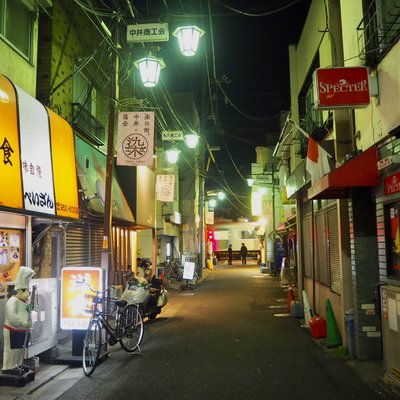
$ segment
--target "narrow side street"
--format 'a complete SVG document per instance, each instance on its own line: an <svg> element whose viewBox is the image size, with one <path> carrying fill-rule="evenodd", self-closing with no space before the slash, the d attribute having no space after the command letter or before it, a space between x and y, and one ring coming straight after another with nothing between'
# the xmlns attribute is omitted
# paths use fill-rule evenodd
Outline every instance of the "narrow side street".
<svg viewBox="0 0 400 400"><path fill-rule="evenodd" d="M286 293L275 278L261 273L256 265L219 265L215 271L207 271L207 277L194 291L172 291L168 306L163 313L154 320L146 323L144 340L141 349L143 354L127 355L118 345L111 349L110 357L97 368L91 378L85 378L80 368L70 369L31 394L17 397L27 399L150 399L208 399L243 399L247 400L268 399L290 400L294 399L364 399L390 399L375 382L368 384L341 358L325 351L315 344L307 329L301 328L299 320L284 315L287 311Z"/></svg>

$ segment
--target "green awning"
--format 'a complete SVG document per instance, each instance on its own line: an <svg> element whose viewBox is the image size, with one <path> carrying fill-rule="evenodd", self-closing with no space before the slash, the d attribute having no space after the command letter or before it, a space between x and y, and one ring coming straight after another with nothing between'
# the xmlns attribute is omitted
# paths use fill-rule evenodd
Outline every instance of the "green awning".
<svg viewBox="0 0 400 400"><path fill-rule="evenodd" d="M85 202L89 211L99 214L104 214L104 201L106 170L106 155L76 136L75 139L77 172L80 185L83 190L83 195L86 199ZM135 219L114 173L112 183L112 212L113 218L127 222L134 223Z"/></svg>

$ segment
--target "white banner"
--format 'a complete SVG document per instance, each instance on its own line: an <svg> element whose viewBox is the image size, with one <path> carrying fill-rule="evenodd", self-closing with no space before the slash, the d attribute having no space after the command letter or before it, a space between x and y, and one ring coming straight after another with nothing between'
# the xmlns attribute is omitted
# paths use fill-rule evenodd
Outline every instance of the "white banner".
<svg viewBox="0 0 400 400"><path fill-rule="evenodd" d="M161 175L157 175L156 186L156 200L162 201L165 202L173 202L174 200L175 175L173 174L165 174Z"/></svg>
<svg viewBox="0 0 400 400"><path fill-rule="evenodd" d="M20 138L21 152L21 164L23 187L24 207L27 210L55 215L55 206L53 176L51 154L49 123L49 118L45 108L36 100L21 89L16 86L18 97Z"/></svg>
<svg viewBox="0 0 400 400"><path fill-rule="evenodd" d="M120 112L118 120L118 133L117 156L117 165L128 166L153 166L154 138L154 112Z"/></svg>
<svg viewBox="0 0 400 400"><path fill-rule="evenodd" d="M168 23L149 23L145 24L139 24L127 25L127 43L136 42L154 42L169 41L169 30Z"/></svg>

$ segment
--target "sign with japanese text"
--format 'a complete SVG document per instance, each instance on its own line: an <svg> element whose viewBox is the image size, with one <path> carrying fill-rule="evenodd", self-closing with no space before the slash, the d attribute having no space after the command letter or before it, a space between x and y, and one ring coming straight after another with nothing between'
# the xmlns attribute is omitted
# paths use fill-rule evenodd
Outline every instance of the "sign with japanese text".
<svg viewBox="0 0 400 400"><path fill-rule="evenodd" d="M316 104L316 109L362 108L367 107L370 102L369 75L367 67L344 67L342 68L320 68L316 69L313 75Z"/></svg>
<svg viewBox="0 0 400 400"><path fill-rule="evenodd" d="M21 152L22 174L24 205L24 209L39 212L43 212L47 214L55 214L55 204L52 168L51 151L48 116L45 108L32 97L16 86L19 103L19 119ZM44 130L47 134L42 134Z"/></svg>
<svg viewBox="0 0 400 400"><path fill-rule="evenodd" d="M117 156L117 165L128 166L153 166L154 139L154 129L155 121L154 112L120 112L118 120L118 133Z"/></svg>
<svg viewBox="0 0 400 400"><path fill-rule="evenodd" d="M146 24L139 24L127 25L127 43L144 42L156 42L169 41L169 32L168 23L150 23Z"/></svg>
<svg viewBox="0 0 400 400"><path fill-rule="evenodd" d="M0 123L0 180L3 189L0 192L0 206L23 209L22 192L20 153L17 106L17 101L14 88L9 80L0 74L0 114L2 117ZM10 190L5 190L7 188Z"/></svg>
<svg viewBox="0 0 400 400"><path fill-rule="evenodd" d="M175 174L158 174L156 181L156 200L167 202L173 202L174 200Z"/></svg>
<svg viewBox="0 0 400 400"><path fill-rule="evenodd" d="M182 141L184 140L183 133L182 131L162 131L162 140L165 141Z"/></svg>
<svg viewBox="0 0 400 400"><path fill-rule="evenodd" d="M396 173L396 174L389 176L384 179L384 195L388 195L400 192L400 173Z"/></svg>
<svg viewBox="0 0 400 400"><path fill-rule="evenodd" d="M91 310L93 303L93 295L95 294L91 289L98 291L102 291L102 269L94 267L67 267L62 269L61 286L60 328L66 330L86 330L91 316L89 310Z"/></svg>
<svg viewBox="0 0 400 400"><path fill-rule="evenodd" d="M22 209L30 212L61 216L72 218L79 218L78 192L76 174L75 153L72 130L69 124L59 116L44 106L20 88L14 85L5 77L0 74L0 113L2 117L0 121L0 154L2 158L0 165L0 177L3 188L9 188L0 191L0 206Z"/></svg>

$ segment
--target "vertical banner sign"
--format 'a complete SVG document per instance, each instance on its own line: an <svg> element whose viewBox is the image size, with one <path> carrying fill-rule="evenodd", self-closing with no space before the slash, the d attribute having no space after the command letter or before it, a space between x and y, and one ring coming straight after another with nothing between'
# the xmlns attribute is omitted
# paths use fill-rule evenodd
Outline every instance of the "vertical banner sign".
<svg viewBox="0 0 400 400"><path fill-rule="evenodd" d="M0 205L9 207L23 209L22 193L20 155L17 108L17 102L14 88L9 80L2 75L0 75L0 170L0 180L2 188L0 191Z"/></svg>
<svg viewBox="0 0 400 400"><path fill-rule="evenodd" d="M117 165L128 166L153 166L154 138L154 112L120 112L118 120L118 133L117 156Z"/></svg>
<svg viewBox="0 0 400 400"><path fill-rule="evenodd" d="M55 211L54 186L53 181L49 124L48 115L45 108L37 101L21 89L16 86L19 106L19 122L20 132L21 154L22 179L23 185L24 209L54 215Z"/></svg>
<svg viewBox="0 0 400 400"><path fill-rule="evenodd" d="M166 174L162 175L157 175L156 186L156 200L162 201L165 202L173 202L174 200L175 175L173 174Z"/></svg>

